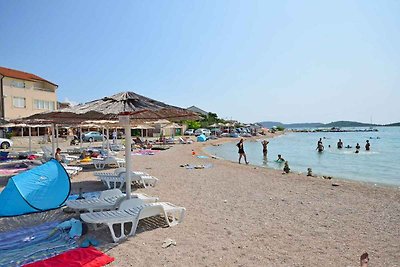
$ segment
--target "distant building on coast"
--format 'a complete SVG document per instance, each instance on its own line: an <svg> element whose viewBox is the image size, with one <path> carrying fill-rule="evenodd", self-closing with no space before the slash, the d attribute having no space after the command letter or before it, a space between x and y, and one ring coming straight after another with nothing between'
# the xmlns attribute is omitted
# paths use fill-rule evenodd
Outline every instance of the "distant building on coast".
<svg viewBox="0 0 400 267"><path fill-rule="evenodd" d="M28 116L49 110L57 110L57 99L56 92L58 85L34 74L8 68L0 67L0 120L10 120Z"/></svg>
<svg viewBox="0 0 400 267"><path fill-rule="evenodd" d="M201 109L195 106L190 106L192 107L188 107L187 110L197 113L201 115L203 115L207 116L208 114L208 112Z"/></svg>

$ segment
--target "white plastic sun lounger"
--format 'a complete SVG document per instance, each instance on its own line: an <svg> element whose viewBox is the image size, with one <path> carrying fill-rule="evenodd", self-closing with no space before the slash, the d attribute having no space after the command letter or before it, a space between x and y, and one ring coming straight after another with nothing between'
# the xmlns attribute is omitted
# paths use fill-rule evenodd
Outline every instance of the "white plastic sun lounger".
<svg viewBox="0 0 400 267"><path fill-rule="evenodd" d="M96 169L105 169L103 168L107 165L116 165L119 167L124 167L125 165L125 160L123 159L117 158L113 156L108 156L110 157L100 158L92 158L92 162L94 165Z"/></svg>
<svg viewBox="0 0 400 267"><path fill-rule="evenodd" d="M122 190L123 187L126 182L126 173L122 173L117 176L114 175L110 176L99 176L99 179L110 189L114 188L118 188ZM132 184L136 184L140 186L145 188L149 186L154 187L155 187L156 183L157 183L158 179L152 176L144 175L138 175L132 174L131 178L131 182Z"/></svg>
<svg viewBox="0 0 400 267"><path fill-rule="evenodd" d="M160 215L165 218L166 221L169 226L173 226L183 221L185 213L185 207L179 207L167 202L144 203L141 199L131 199L122 201L118 210L88 213L81 214L80 217L84 222L94 224L105 224L109 228L114 242L119 242L119 241L135 234L139 220L142 219ZM117 238L113 227L115 224L120 225L120 230L121 234ZM125 234L125 223L132 223L131 229L128 235Z"/></svg>
<svg viewBox="0 0 400 267"><path fill-rule="evenodd" d="M74 175L79 174L77 173L83 170L83 168L82 167L76 166L69 166L65 163L61 163L69 175Z"/></svg>
<svg viewBox="0 0 400 267"><path fill-rule="evenodd" d="M125 172L126 172L126 168L125 167L122 167L115 169L114 172L94 172L94 175L98 177L105 176L113 176L117 177L120 173ZM144 172L138 171L132 171L133 174L136 175L150 176L149 174Z"/></svg>
<svg viewBox="0 0 400 267"><path fill-rule="evenodd" d="M107 190L101 192L99 197L97 198L73 200L66 201L66 206L78 212L81 211L86 212L84 211L92 212L96 211L113 210L117 209L121 202L125 199L126 195L118 189L113 189ZM134 198L140 199L145 203L152 203L158 201L158 197L152 197L145 194L137 193L130 195Z"/></svg>
<svg viewBox="0 0 400 267"><path fill-rule="evenodd" d="M117 169L113 172L95 172L94 175L98 177L109 189L113 188L117 188L122 189L126 181L126 168L122 167ZM132 174L132 183L136 183L145 188L148 186L154 187L158 180L156 177L151 176L148 174L143 172L133 171Z"/></svg>

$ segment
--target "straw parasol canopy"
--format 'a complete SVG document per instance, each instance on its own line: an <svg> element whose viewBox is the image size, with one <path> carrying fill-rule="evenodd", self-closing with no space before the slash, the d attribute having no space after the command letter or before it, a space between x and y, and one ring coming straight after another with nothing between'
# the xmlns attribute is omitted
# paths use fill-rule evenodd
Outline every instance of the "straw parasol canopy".
<svg viewBox="0 0 400 267"><path fill-rule="evenodd" d="M174 121L198 119L198 115L188 110L174 106L131 92L122 92L117 94L92 101L72 107L64 109L36 114L23 119L24 122L36 121L60 123L80 123L84 121L118 121L119 114L124 113L129 113L131 122L136 124L148 121L155 121L163 119Z"/></svg>
<svg viewBox="0 0 400 267"><path fill-rule="evenodd" d="M173 123L169 124L163 127L163 129L169 129L182 128L182 126L176 123Z"/></svg>

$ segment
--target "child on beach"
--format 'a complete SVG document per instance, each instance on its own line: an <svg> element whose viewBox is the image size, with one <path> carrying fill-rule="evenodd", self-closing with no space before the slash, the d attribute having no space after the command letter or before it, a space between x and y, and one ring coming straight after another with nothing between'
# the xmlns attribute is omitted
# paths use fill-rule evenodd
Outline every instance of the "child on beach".
<svg viewBox="0 0 400 267"><path fill-rule="evenodd" d="M246 164L250 164L249 163L247 160L246 155L244 151L243 138L242 138L236 146L238 147L239 159L239 164L241 164L241 160L242 156L244 157L245 161Z"/></svg>
<svg viewBox="0 0 400 267"><path fill-rule="evenodd" d="M284 173L288 174L290 172L290 168L288 164L288 161L285 161L285 164L283 169Z"/></svg>

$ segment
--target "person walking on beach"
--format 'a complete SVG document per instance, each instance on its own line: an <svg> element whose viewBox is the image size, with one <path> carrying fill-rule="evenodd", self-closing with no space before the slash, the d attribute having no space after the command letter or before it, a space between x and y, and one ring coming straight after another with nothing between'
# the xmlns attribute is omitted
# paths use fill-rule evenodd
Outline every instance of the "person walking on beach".
<svg viewBox="0 0 400 267"><path fill-rule="evenodd" d="M340 149L344 148L343 147L343 143L340 138L337 144L337 148Z"/></svg>
<svg viewBox="0 0 400 267"><path fill-rule="evenodd" d="M365 149L368 151L370 151L370 145L369 140L366 140Z"/></svg>
<svg viewBox="0 0 400 267"><path fill-rule="evenodd" d="M265 140L263 142L262 140L263 152L263 156L266 157L267 155L267 147L269 143L269 141Z"/></svg>
<svg viewBox="0 0 400 267"><path fill-rule="evenodd" d="M246 155L244 151L243 137L236 146L238 147L239 159L239 164L241 164L241 158L244 157L245 161L246 164L250 163L247 160Z"/></svg>

